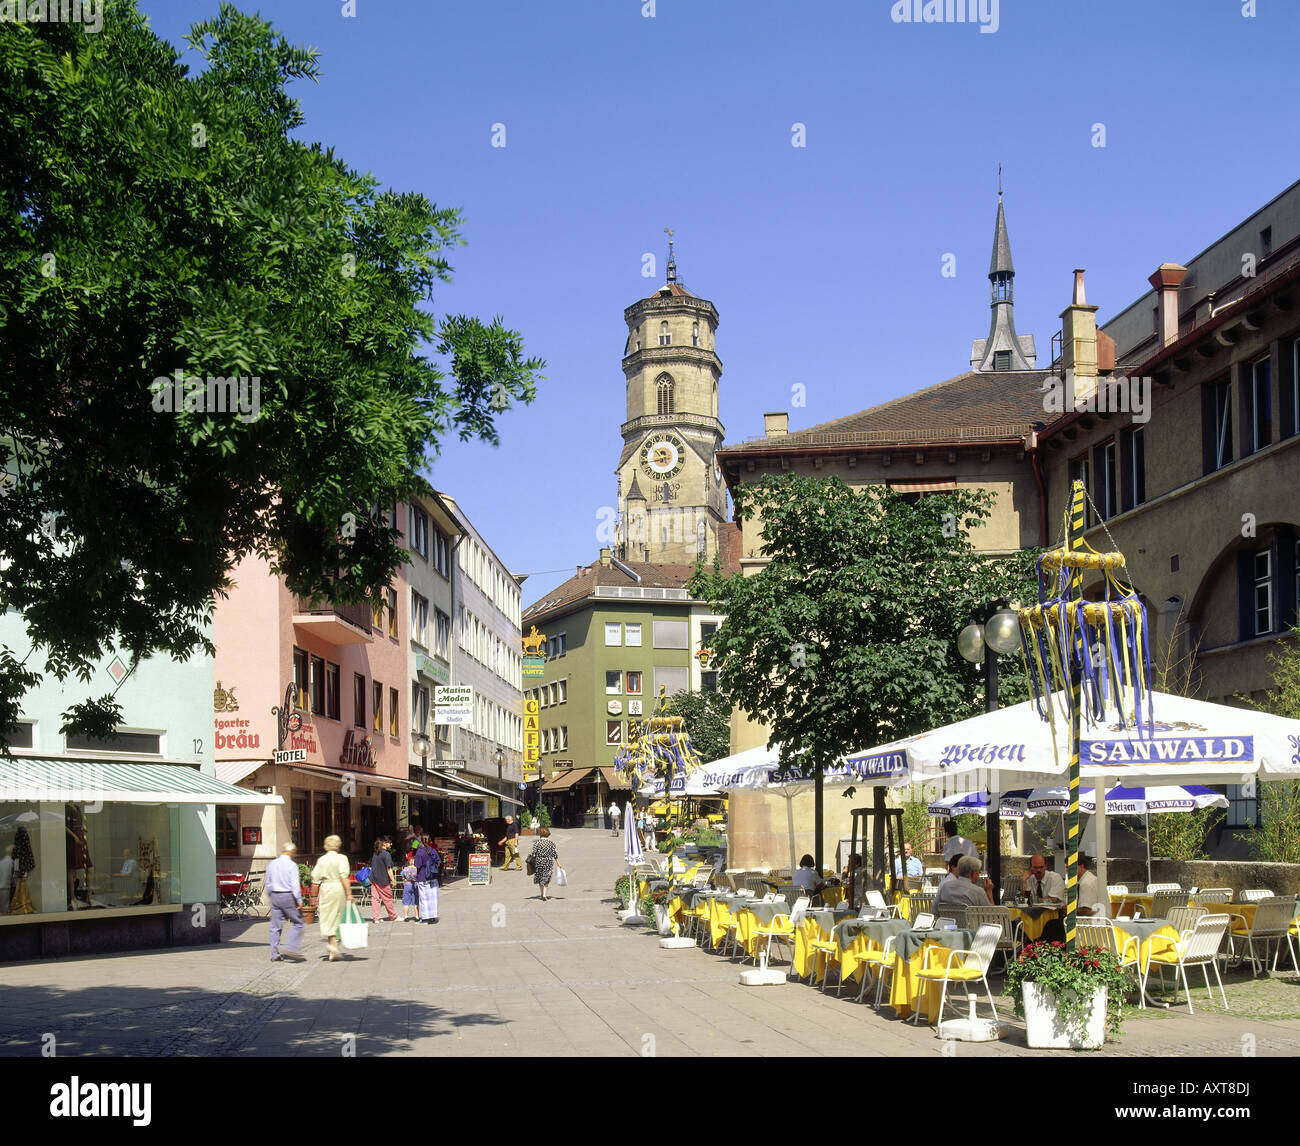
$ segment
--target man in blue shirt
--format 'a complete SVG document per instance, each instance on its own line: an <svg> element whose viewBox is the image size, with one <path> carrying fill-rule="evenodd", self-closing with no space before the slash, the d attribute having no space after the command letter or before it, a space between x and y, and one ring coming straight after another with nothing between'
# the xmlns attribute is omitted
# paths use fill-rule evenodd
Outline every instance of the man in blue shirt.
<svg viewBox="0 0 1300 1146"><path fill-rule="evenodd" d="M913 856L911 843L903 843L904 853L902 857L895 857L895 877L903 875L902 866L906 863L906 877L911 878L920 878L923 873L923 867L920 859Z"/></svg>
<svg viewBox="0 0 1300 1146"><path fill-rule="evenodd" d="M300 951L304 922L301 910L301 884L298 867L295 857L296 847L292 842L286 842L282 847L280 856L267 866L264 885L271 901L270 928L271 961L306 961ZM289 919L290 926L285 952L280 952L280 936L284 919Z"/></svg>

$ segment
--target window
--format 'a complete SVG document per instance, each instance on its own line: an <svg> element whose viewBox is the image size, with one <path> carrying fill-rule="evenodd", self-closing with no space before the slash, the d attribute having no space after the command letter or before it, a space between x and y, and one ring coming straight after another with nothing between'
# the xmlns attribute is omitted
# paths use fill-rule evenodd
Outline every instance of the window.
<svg viewBox="0 0 1300 1146"><path fill-rule="evenodd" d="M435 610L435 640L434 651L445 660L450 660L451 617L440 610Z"/></svg>
<svg viewBox="0 0 1300 1146"><path fill-rule="evenodd" d="M716 693L718 690L718 672L710 670L701 672L701 691L707 693Z"/></svg>
<svg viewBox="0 0 1300 1146"><path fill-rule="evenodd" d="M638 671L630 671L626 673L626 691L628 695L640 695L642 692L642 673Z"/></svg>
<svg viewBox="0 0 1300 1146"><path fill-rule="evenodd" d="M699 328L698 321L694 321L692 324L692 345L696 347L700 346L699 339Z"/></svg>
<svg viewBox="0 0 1300 1146"><path fill-rule="evenodd" d="M557 656L564 656L567 652L567 632L558 634L556 638L557 644Z"/></svg>
<svg viewBox="0 0 1300 1146"><path fill-rule="evenodd" d="M7 737L11 748L25 748L30 749L34 747L34 722L28 721L20 721L8 730Z"/></svg>
<svg viewBox="0 0 1300 1146"><path fill-rule="evenodd" d="M661 687L666 689L666 696L671 697L680 692L685 692L689 690L689 669L685 666L670 666L666 667L654 667L654 695L658 697Z"/></svg>
<svg viewBox="0 0 1300 1146"><path fill-rule="evenodd" d="M557 683L559 687L559 698L558 703L567 703L567 678L558 681Z"/></svg>
<svg viewBox="0 0 1300 1146"><path fill-rule="evenodd" d="M1145 502L1146 498L1145 473L1145 448L1144 429L1139 426L1122 431L1120 436L1122 508L1126 511Z"/></svg>
<svg viewBox="0 0 1300 1146"><path fill-rule="evenodd" d="M389 688L389 732L390 736L395 738L399 736L399 697L398 690L394 688Z"/></svg>
<svg viewBox="0 0 1300 1146"><path fill-rule="evenodd" d="M372 680L372 730L376 732L382 732L383 726L383 684L377 680Z"/></svg>
<svg viewBox="0 0 1300 1146"><path fill-rule="evenodd" d="M428 559L429 553L429 519L424 510L412 504L410 508L410 538L412 550L423 558Z"/></svg>
<svg viewBox="0 0 1300 1146"><path fill-rule="evenodd" d="M382 599L378 599L371 605L372 628L383 631L383 611L384 607Z"/></svg>
<svg viewBox="0 0 1300 1146"><path fill-rule="evenodd" d="M642 644L642 627L640 623L629 623L624 626L625 630L625 644L630 647L640 647Z"/></svg>
<svg viewBox="0 0 1300 1146"><path fill-rule="evenodd" d="M1203 438L1204 472L1211 473L1233 461L1232 394L1231 379L1223 379L1219 381L1205 384L1202 390Z"/></svg>
<svg viewBox="0 0 1300 1146"><path fill-rule="evenodd" d="M1259 235L1260 259L1268 258L1272 251L1272 230L1271 225L1260 230Z"/></svg>
<svg viewBox="0 0 1300 1146"><path fill-rule="evenodd" d="M389 588L387 591L387 601L389 613L388 620L388 635L395 638L398 634L397 595L395 588Z"/></svg>
<svg viewBox="0 0 1300 1146"><path fill-rule="evenodd" d="M620 671L616 670L611 670L605 672L605 693L608 695L621 695L622 687L622 675Z"/></svg>
<svg viewBox="0 0 1300 1146"><path fill-rule="evenodd" d="M621 631L621 624L606 622L604 626L604 642L606 646L621 646L622 642Z"/></svg>
<svg viewBox="0 0 1300 1146"><path fill-rule="evenodd" d="M994 352L993 363L993 367L994 371L1010 371L1012 364L1012 355L1010 350L998 350Z"/></svg>
<svg viewBox="0 0 1300 1146"><path fill-rule="evenodd" d="M552 682L548 687L549 696L551 705L554 706L559 703L559 691L558 682Z"/></svg>
<svg viewBox="0 0 1300 1146"><path fill-rule="evenodd" d="M365 729L366 725L366 698L365 677L359 674L354 674L354 726Z"/></svg>
<svg viewBox="0 0 1300 1146"><path fill-rule="evenodd" d="M1093 468L1096 479L1096 486L1090 493L1097 510L1103 520L1108 520L1118 514L1120 503L1119 478L1117 448L1115 439L1111 438L1095 447L1093 453Z"/></svg>
<svg viewBox="0 0 1300 1146"><path fill-rule="evenodd" d="M653 644L654 649L688 649L688 623L684 620L654 620L652 624Z"/></svg>
<svg viewBox="0 0 1300 1146"><path fill-rule="evenodd" d="M332 803L328 792L312 792L313 800L312 835L312 851L321 854L324 850L324 839L332 833Z"/></svg>
<svg viewBox="0 0 1300 1146"><path fill-rule="evenodd" d="M1238 555L1239 639L1244 640L1284 630L1297 623L1297 595L1300 590L1300 538L1292 528L1279 528L1268 541L1267 546L1240 550Z"/></svg>
<svg viewBox="0 0 1300 1146"><path fill-rule="evenodd" d="M433 532L434 552L433 563L436 570L446 579L450 578L450 539L440 531L435 528Z"/></svg>
<svg viewBox="0 0 1300 1146"><path fill-rule="evenodd" d="M161 733L126 732L118 730L116 736L111 738L101 738L80 734L67 733L66 742L68 750L78 749L105 752L135 753L157 755L161 754Z"/></svg>
<svg viewBox="0 0 1300 1146"><path fill-rule="evenodd" d="M675 398L674 391L674 382L671 376L665 373L660 375L656 381L657 413L661 415L674 413Z"/></svg>
<svg viewBox="0 0 1300 1146"><path fill-rule="evenodd" d="M1257 827L1262 825L1256 796L1246 796L1247 787L1242 785L1226 785L1228 805L1224 827ZM1257 790L1252 786L1249 790L1253 792Z"/></svg>
<svg viewBox="0 0 1300 1146"><path fill-rule="evenodd" d="M240 808L236 806L216 806L216 854L221 855L238 855L239 849Z"/></svg>
<svg viewBox="0 0 1300 1146"><path fill-rule="evenodd" d="M321 715L325 714L325 697L326 693L325 680L325 663L323 658L313 655L310 659L310 679L311 709L312 713Z"/></svg>
<svg viewBox="0 0 1300 1146"><path fill-rule="evenodd" d="M1248 437L1244 453L1254 453L1268 445L1271 439L1271 405L1270 358L1264 358L1245 367L1246 378L1245 397L1247 404L1245 415Z"/></svg>
<svg viewBox="0 0 1300 1146"><path fill-rule="evenodd" d="M659 345L664 346L671 345L671 335L669 331L669 327L667 321L661 321L659 335Z"/></svg>
<svg viewBox="0 0 1300 1146"><path fill-rule="evenodd" d="M1254 552L1253 558L1253 600L1254 636L1273 632L1273 607L1272 556L1270 548Z"/></svg>
<svg viewBox="0 0 1300 1146"><path fill-rule="evenodd" d="M328 718L336 720L340 719L340 682L341 674L339 665L326 661L325 670L325 714Z"/></svg>
<svg viewBox="0 0 1300 1146"><path fill-rule="evenodd" d="M544 687L539 690L538 698L539 700L539 708L545 708L549 706L549 689Z"/></svg>
<svg viewBox="0 0 1300 1146"><path fill-rule="evenodd" d="M429 601L420 594L412 590L411 599L411 637L417 644L427 648L427 631Z"/></svg>
<svg viewBox="0 0 1300 1146"><path fill-rule="evenodd" d="M411 704L412 730L416 733L423 733L427 731L430 696L429 687L413 682L411 690Z"/></svg>
<svg viewBox="0 0 1300 1146"><path fill-rule="evenodd" d="M308 665L308 654L302 648L294 647L292 652L293 664L293 677L295 688L295 706L300 709L306 709L307 701L309 674Z"/></svg>

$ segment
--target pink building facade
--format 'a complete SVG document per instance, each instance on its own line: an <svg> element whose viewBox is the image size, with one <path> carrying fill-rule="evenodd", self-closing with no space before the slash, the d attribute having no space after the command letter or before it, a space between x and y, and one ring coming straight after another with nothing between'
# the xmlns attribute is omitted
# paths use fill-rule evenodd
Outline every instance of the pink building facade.
<svg viewBox="0 0 1300 1146"><path fill-rule="evenodd" d="M388 592L384 607L314 605L294 597L261 558L247 557L235 569L231 594L216 603L214 623L216 695L213 730L217 776L229 782L284 796L283 806L217 808L217 868L236 872L264 868L285 840L293 840L303 861L319 855L326 835L338 834L354 867L368 860L373 839L405 822L406 796L413 788L409 778L410 700L407 641L410 596L403 567Z"/></svg>

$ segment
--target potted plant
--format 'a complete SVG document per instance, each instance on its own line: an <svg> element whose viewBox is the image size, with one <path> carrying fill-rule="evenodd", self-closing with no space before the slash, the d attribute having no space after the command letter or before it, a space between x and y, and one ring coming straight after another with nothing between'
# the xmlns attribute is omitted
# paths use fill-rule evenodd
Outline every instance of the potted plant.
<svg viewBox="0 0 1300 1146"><path fill-rule="evenodd" d="M642 900L640 914L654 919L656 929L661 936L672 935L672 922L669 912L670 891L662 888L652 892Z"/></svg>
<svg viewBox="0 0 1300 1146"><path fill-rule="evenodd" d="M528 809L524 809L519 816L520 835L534 835L533 822L533 815Z"/></svg>
<svg viewBox="0 0 1300 1146"><path fill-rule="evenodd" d="M615 894L619 902L619 906L618 910L625 910L630 903L632 898L631 883L629 876L625 875L619 877L616 881L614 888Z"/></svg>
<svg viewBox="0 0 1300 1146"><path fill-rule="evenodd" d="M312 868L303 862L298 865L302 896L301 910L305 924L315 923L316 906L311 894L311 876Z"/></svg>
<svg viewBox="0 0 1300 1146"><path fill-rule="evenodd" d="M1129 982L1115 955L1107 949L1083 947L1071 952L1062 941L1040 941L1028 944L1006 970L1004 992L1014 998L1016 1015L1025 1019L1028 1045L1032 1048L1100 1049L1108 1033L1119 1033Z"/></svg>

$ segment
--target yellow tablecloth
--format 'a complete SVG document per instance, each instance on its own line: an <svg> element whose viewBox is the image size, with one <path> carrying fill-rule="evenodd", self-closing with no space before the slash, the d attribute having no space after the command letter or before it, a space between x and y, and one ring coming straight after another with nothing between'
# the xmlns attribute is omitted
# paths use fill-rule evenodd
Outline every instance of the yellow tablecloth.
<svg viewBox="0 0 1300 1146"><path fill-rule="evenodd" d="M1239 934L1243 934L1253 927L1256 912L1260 904L1257 903L1210 905L1206 909L1212 913L1243 917L1239 919L1234 918L1231 922L1231 929ZM1298 930L1294 918L1290 930L1291 934L1296 935Z"/></svg>
<svg viewBox="0 0 1300 1146"><path fill-rule="evenodd" d="M835 906L841 903L846 899L847 887L842 885L823 888L822 897L823 903L827 906Z"/></svg>
<svg viewBox="0 0 1300 1146"><path fill-rule="evenodd" d="M1112 895L1109 898L1112 918L1116 918L1121 915L1133 916L1135 908L1140 907L1143 916L1149 917L1152 911L1153 903L1153 896L1143 895L1130 895L1126 896Z"/></svg>
<svg viewBox="0 0 1300 1146"><path fill-rule="evenodd" d="M1010 912L1012 920L1020 922L1026 942L1033 942L1040 938L1047 923L1052 920L1061 919L1062 911L1058 909L1046 909L1035 912L1026 911L1011 905L1007 905Z"/></svg>
<svg viewBox="0 0 1300 1146"><path fill-rule="evenodd" d="M895 956L889 1001L900 1019L909 1018L913 1010L919 1010L921 1017L929 1023L937 1022L939 1005L942 995L942 983L924 980L918 977L917 973L924 966L927 953L936 948L940 952L933 957L937 960L946 960L950 949L935 940L926 940L923 946L915 952L909 961Z"/></svg>
<svg viewBox="0 0 1300 1146"><path fill-rule="evenodd" d="M716 948L727 934L731 921L731 914L729 906L720 899L709 899L708 904L708 920L711 942Z"/></svg>
<svg viewBox="0 0 1300 1146"><path fill-rule="evenodd" d="M1148 968L1151 953L1174 948L1181 937L1179 933L1172 925L1166 925L1144 939L1140 938L1138 955L1140 968L1145 972ZM1124 930L1122 921L1116 921L1114 926L1118 946L1121 951L1130 937L1129 933Z"/></svg>
<svg viewBox="0 0 1300 1146"><path fill-rule="evenodd" d="M894 897L894 901L898 906L901 918L910 920L911 904L911 900L909 895L904 893L895 893Z"/></svg>

